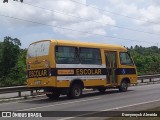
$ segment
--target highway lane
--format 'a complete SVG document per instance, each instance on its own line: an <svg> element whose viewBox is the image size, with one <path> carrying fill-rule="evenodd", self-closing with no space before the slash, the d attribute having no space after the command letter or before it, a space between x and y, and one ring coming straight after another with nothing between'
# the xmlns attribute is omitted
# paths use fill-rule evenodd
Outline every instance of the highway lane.
<svg viewBox="0 0 160 120"><path fill-rule="evenodd" d="M82 98L73 100L66 98L68 97L63 96L58 100L50 100L45 97L22 101L15 102L5 103L0 104L0 110L3 111L93 111L110 110L114 110L121 109L129 107L133 107L136 106L133 110L144 109L153 107L155 106L150 104L156 103L156 107L158 101L160 104L160 84L150 84L152 85L138 86L130 87L128 91L128 92L119 93L118 90L107 90L105 94L100 94L97 92L92 92L84 94Z"/></svg>
<svg viewBox="0 0 160 120"><path fill-rule="evenodd" d="M0 100L3 99L1 100L14 97L18 97L18 92L14 92L16 93L6 93L2 94L1 92L0 96ZM144 85L148 84L150 80L149 79L145 79L144 83L141 83L141 80L136 81L138 82L138 85ZM23 91L22 93L21 91L21 96L24 97L25 96L29 96L31 93L28 91ZM160 79L159 78L155 78L151 80L156 81L157 81L158 84ZM150 81L150 83L151 83L151 82Z"/></svg>

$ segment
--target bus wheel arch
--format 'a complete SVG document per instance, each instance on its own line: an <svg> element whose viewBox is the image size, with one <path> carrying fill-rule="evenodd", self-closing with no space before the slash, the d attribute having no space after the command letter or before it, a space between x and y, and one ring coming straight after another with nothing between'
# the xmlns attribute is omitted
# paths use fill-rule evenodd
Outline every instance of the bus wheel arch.
<svg viewBox="0 0 160 120"><path fill-rule="evenodd" d="M122 79L120 84L119 87L118 87L120 92L126 92L130 83L130 79L126 77L127 78L124 78Z"/></svg>
<svg viewBox="0 0 160 120"><path fill-rule="evenodd" d="M78 79L75 79L71 81L68 94L66 95L70 98L74 98L75 99L81 97L82 93L82 89L84 88L84 84L82 80Z"/></svg>

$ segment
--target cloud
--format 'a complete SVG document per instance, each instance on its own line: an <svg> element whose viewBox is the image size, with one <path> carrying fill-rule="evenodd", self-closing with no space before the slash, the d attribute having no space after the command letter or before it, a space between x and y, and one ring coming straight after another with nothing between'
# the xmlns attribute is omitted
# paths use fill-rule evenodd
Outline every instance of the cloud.
<svg viewBox="0 0 160 120"><path fill-rule="evenodd" d="M109 2L110 6L114 6L114 10L118 11L122 11L118 13L120 14L132 17L140 20L130 19L128 20L130 20L135 24L139 26L144 27L149 31L153 32L158 33L160 32L160 1L158 0L150 1L138 0L131 1L127 0L108 0L107 3ZM112 9L111 7L110 10Z"/></svg>
<svg viewBox="0 0 160 120"><path fill-rule="evenodd" d="M55 32L60 33L60 34L75 38L78 37L82 37L93 36L92 34L98 34L105 35L107 34L106 30L110 28L105 24L115 25L117 23L111 17L101 13L99 10L79 4L75 3L70 0L55 0L57 1L49 0L46 1L42 0L35 1L31 0L27 0L29 1L24 1L24 3L20 3L11 1L9 3L5 4L0 4L0 15L3 14L3 15L12 16L19 18L37 22L51 25L55 27L52 27L54 33ZM6 18L1 17L0 21L5 24L3 24L3 26L16 28L17 26L19 27L23 27L38 26L38 25L12 19ZM40 6L46 9L42 9L38 8L25 4L25 2L30 3L35 6ZM78 0L76 1L81 2L84 4L86 3L86 0ZM83 31L83 33L77 32L75 32L78 31ZM71 29L75 30L77 31L73 31L67 29ZM74 16L79 16L77 17L72 17ZM91 34L88 34L88 32L91 33ZM50 10L54 10L52 11L48 11ZM56 27L57 25L59 28ZM60 29L63 28L65 29Z"/></svg>
<svg viewBox="0 0 160 120"><path fill-rule="evenodd" d="M53 39L54 38L52 34L48 33L45 33L41 32L40 34L38 33L27 34L20 37L19 36L20 41L22 39L26 39L26 41L23 41L22 44L22 48L26 48L27 47L33 42L39 41L40 40L44 40ZM38 37L41 36L40 38Z"/></svg>

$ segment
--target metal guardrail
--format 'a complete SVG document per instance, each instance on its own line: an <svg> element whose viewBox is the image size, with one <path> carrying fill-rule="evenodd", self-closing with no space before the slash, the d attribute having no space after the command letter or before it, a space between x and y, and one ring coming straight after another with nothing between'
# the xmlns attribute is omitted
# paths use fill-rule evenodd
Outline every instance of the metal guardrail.
<svg viewBox="0 0 160 120"><path fill-rule="evenodd" d="M33 91L35 90L29 88L25 86L16 86L12 87L4 87L0 88L0 94L9 93L14 93L18 92L18 96L21 97L21 93L26 91L30 91L30 95L33 95ZM160 76L160 74L156 74L154 75L148 75L138 76L138 83L136 84L144 83L148 83L146 84L151 83L155 83L160 82ZM159 79L155 80L157 78L159 78Z"/></svg>
<svg viewBox="0 0 160 120"><path fill-rule="evenodd" d="M151 83L160 82L160 78L160 74L156 74L152 75L146 75L138 76L138 81L140 81L140 83ZM154 80L157 78L159 78L158 80Z"/></svg>
<svg viewBox="0 0 160 120"><path fill-rule="evenodd" d="M18 92L18 96L21 97L21 92L30 91L31 94L29 95L33 95L33 90L31 89L26 86L14 86L12 87L4 87L0 88L0 94L9 93L14 93Z"/></svg>

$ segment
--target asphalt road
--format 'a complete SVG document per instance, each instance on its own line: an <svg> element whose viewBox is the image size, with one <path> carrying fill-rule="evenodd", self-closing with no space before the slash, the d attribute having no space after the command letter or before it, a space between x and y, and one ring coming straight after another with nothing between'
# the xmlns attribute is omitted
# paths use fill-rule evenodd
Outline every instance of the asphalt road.
<svg viewBox="0 0 160 120"><path fill-rule="evenodd" d="M129 87L129 88L128 92L123 92L121 93L117 91L119 90L107 90L105 94L101 94L96 91L92 92L87 92L79 99L69 99L65 96L61 96L58 100L51 100L46 97L42 97L26 100L4 103L0 103L0 111L16 111L20 112L25 111L74 111L74 114L65 112L60 112L60 116L53 118L56 119L66 120L69 119L77 119L75 120L82 119L82 118L76 116L83 116L92 113L97 113L101 111L123 111L144 110L158 106L160 106L160 84L152 84L150 85ZM72 117L67 117L68 114L72 114ZM104 118L100 117L102 118L93 118L99 120ZM48 117L44 119L54 119ZM0 118L1 119L10 119L8 118ZM84 118L87 119L94 119L92 118ZM83 111L81 112L75 112L76 111ZM16 120L18 118L13 118ZM64 114L65 116L62 115Z"/></svg>
<svg viewBox="0 0 160 120"><path fill-rule="evenodd" d="M7 99L7 98L11 98L16 97L14 98L18 97L18 92L14 92L16 93L8 93L0 94L0 100ZM149 80L150 79L145 79L145 82L144 80L145 83L141 83L141 80L136 81L138 82L138 85L145 85L149 83L150 83ZM28 91L23 91L25 92L21 92L21 96L24 97L25 96L29 96L31 93ZM160 79L159 78L156 78L152 79L153 81L159 83Z"/></svg>

